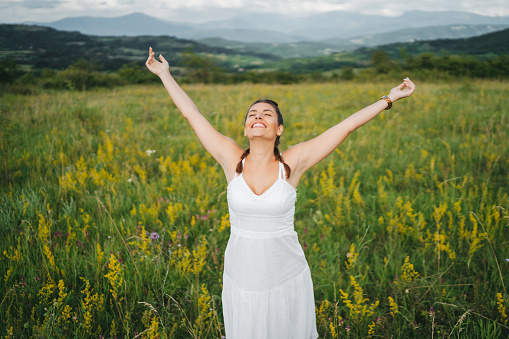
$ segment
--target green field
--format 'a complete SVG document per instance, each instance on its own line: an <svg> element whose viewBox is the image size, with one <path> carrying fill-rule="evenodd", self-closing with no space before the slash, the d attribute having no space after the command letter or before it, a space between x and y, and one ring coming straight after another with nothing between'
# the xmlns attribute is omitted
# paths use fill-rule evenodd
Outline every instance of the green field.
<svg viewBox="0 0 509 339"><path fill-rule="evenodd" d="M205 151L160 84L85 91L45 91L29 96L2 95L0 103L0 138L2 157L0 165L0 272L0 334L7 338L103 337L112 338L221 338L224 334L221 303L223 256L229 234L226 182L222 170ZM504 338L509 336L509 245L509 82L484 81L425 83L414 80L418 88L412 97L396 102L392 108L350 135L335 151L300 180L296 210L296 228L313 276L319 338ZM286 122L280 150L313 137L387 93L395 83L358 83L329 84L204 86L195 84L184 88L204 114L219 131L246 147L242 124L247 107L256 99L270 97L279 103Z"/></svg>

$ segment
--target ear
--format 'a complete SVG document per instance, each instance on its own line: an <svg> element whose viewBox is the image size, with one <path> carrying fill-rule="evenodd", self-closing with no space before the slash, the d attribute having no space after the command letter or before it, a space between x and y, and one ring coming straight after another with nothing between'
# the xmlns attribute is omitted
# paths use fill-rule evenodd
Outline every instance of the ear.
<svg viewBox="0 0 509 339"><path fill-rule="evenodd" d="M278 126L277 135L280 136L283 134L284 129L284 125L280 125Z"/></svg>
<svg viewBox="0 0 509 339"><path fill-rule="evenodd" d="M247 136L246 127L244 127L244 136Z"/></svg>

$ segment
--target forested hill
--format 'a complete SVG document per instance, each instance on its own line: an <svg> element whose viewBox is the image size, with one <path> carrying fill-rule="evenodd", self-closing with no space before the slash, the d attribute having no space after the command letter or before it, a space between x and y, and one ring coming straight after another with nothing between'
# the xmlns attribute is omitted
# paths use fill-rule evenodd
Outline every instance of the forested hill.
<svg viewBox="0 0 509 339"><path fill-rule="evenodd" d="M482 58L505 54L509 54L509 29L506 29L474 37L458 39L444 39L425 41L417 41L410 43L397 43L385 45L374 48L383 50L392 57L399 57L402 47L409 55L417 55L424 52L441 53L445 52L450 54L467 55L477 56ZM369 51L373 49L362 49L365 51Z"/></svg>
<svg viewBox="0 0 509 339"><path fill-rule="evenodd" d="M163 53L166 59L174 62L178 59L177 54L190 49L196 53L221 54L232 54L237 55L242 53L238 51L233 51L226 48L208 46L191 40L178 39L174 37L164 36L108 37L87 35L76 32L60 31L52 28L30 25L22 25L0 24L0 59L8 57L13 58L18 65L31 69L51 68L56 69L64 69L78 59L83 58L94 62L103 70L115 71L124 64L132 61L143 62L148 54L148 47L152 46L157 53ZM274 60L279 58L272 55L259 54L258 57L269 60ZM250 57L257 53L246 52Z"/></svg>

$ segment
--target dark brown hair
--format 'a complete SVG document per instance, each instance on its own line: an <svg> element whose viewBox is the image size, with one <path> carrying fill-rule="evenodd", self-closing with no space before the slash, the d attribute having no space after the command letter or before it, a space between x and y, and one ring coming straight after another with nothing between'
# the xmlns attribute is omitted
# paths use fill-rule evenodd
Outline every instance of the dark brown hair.
<svg viewBox="0 0 509 339"><path fill-rule="evenodd" d="M271 105L275 110L277 114L278 120L278 126L283 124L283 117L279 109L278 105L275 101L268 99L261 99L256 101L251 105L246 114L244 124L247 119L247 117L250 108L256 104L261 103L266 103ZM275 141L274 150L274 155L278 161L280 161L284 166L287 180L290 176L291 170L289 166L285 163L283 158L277 146L280 144L280 136L277 136ZM242 155L240 160L236 168L236 173L240 174L243 170L242 160L245 159L250 152L250 148L247 148Z"/></svg>

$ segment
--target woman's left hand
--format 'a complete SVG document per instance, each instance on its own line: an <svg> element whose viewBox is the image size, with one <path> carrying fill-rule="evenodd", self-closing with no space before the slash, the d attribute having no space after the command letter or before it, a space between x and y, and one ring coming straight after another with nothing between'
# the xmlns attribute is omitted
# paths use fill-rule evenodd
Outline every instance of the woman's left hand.
<svg viewBox="0 0 509 339"><path fill-rule="evenodd" d="M409 96L414 92L415 88L415 85L407 76L401 84L396 87L393 88L388 95L392 102Z"/></svg>

